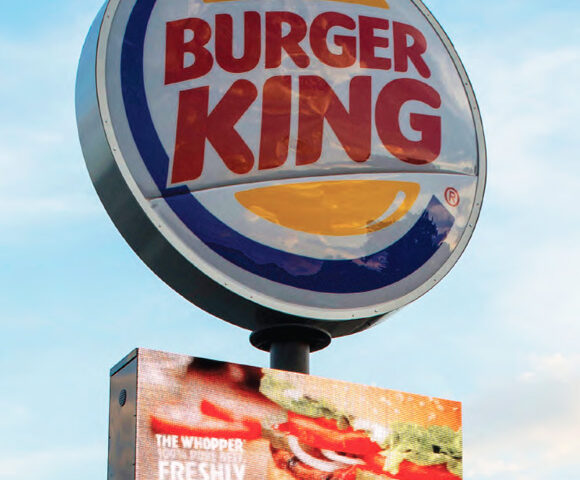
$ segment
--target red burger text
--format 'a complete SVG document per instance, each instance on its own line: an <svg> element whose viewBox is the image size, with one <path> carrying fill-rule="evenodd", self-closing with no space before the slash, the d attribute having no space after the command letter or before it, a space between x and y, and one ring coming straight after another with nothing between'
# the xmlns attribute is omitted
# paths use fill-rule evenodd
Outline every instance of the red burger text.
<svg viewBox="0 0 580 480"><path fill-rule="evenodd" d="M244 13L244 43L242 56L234 57L234 30L232 17L228 14L216 14L213 25L200 18L188 18L166 23L166 85L198 79L208 74L216 64L227 73L241 74L252 71L261 64L267 70L280 68L286 55L299 69L307 69L313 60L303 47L308 42L312 53L321 64L340 69L354 66L359 74L367 70L389 70L401 74L413 68L422 79L430 78L431 72L424 58L428 46L424 35L413 26L380 18L359 16L356 20L342 13L326 12L319 15L309 24L298 14L290 12L249 12ZM298 126L295 161L297 166L312 164L322 156L324 121L330 126L347 154L354 162L364 162L370 158L373 124L384 147L394 156L405 162L418 165L432 162L439 156L441 148L441 118L437 115L410 113L410 127L422 135L419 141L410 140L402 132L399 118L402 106L409 101L420 102L434 109L441 107L441 97L435 89L420 79L397 76L383 86L373 103L372 76L363 74L350 77L348 107L343 104L329 83L322 77L308 74L298 76ZM293 80L290 75L275 75L265 79L260 93L254 83L246 79L235 80L213 110L209 110L209 85L180 91L175 150L170 182L174 184L195 180L202 175L206 140L210 142L228 169L237 174L246 174L254 168L256 155L234 127L261 93L262 111L259 151L257 155L257 167L261 170L279 167L286 162L288 155L292 112ZM354 34L330 34L335 26ZM377 49L388 49L391 53L389 57L377 53ZM214 53L207 47L214 35ZM193 56L193 63L187 64L185 59ZM265 39L262 53L262 33Z"/></svg>

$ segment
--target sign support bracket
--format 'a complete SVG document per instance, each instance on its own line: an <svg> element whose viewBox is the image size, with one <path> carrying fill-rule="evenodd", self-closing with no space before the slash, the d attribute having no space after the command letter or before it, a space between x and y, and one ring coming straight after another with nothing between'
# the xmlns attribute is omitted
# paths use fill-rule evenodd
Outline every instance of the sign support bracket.
<svg viewBox="0 0 580 480"><path fill-rule="evenodd" d="M324 348L330 344L331 340L330 334L322 329L306 325L294 324L283 324L254 331L250 337L250 341L253 346L259 349L270 353L270 368L308 374L309 370L309 356L311 352L315 352Z"/></svg>

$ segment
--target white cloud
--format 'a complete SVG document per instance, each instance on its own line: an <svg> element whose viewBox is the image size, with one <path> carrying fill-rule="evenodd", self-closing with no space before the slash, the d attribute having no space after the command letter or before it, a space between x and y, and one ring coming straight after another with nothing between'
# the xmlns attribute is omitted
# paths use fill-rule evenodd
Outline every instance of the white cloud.
<svg viewBox="0 0 580 480"><path fill-rule="evenodd" d="M578 320L578 273L580 269L580 252L577 241L573 235L566 235L567 231L560 237L556 232L552 238L520 247L514 242L510 264L504 264L504 276L496 281L496 293L492 301L491 315L500 319L508 333L521 339L524 346L535 345L542 345L543 349L557 349L564 348L571 352L575 351L580 334L580 324Z"/></svg>
<svg viewBox="0 0 580 480"><path fill-rule="evenodd" d="M521 380L527 382L537 382L543 379L552 377L554 380L563 381L567 381L574 376L576 372L580 372L580 354L565 356L559 352L555 354L542 356L536 355L532 356L531 361L532 370L523 373Z"/></svg>
<svg viewBox="0 0 580 480"><path fill-rule="evenodd" d="M0 411L2 411L2 416L0 416L0 429L3 431L7 431L8 427L20 426L31 419L30 411L25 407L20 404L16 404L10 403L5 400L0 401Z"/></svg>
<svg viewBox="0 0 580 480"><path fill-rule="evenodd" d="M528 364L529 368L518 377L510 382L488 382L486 391L477 396L475 401L469 403L465 413L465 423L479 419L476 428L465 430L466 442L466 478L517 479L573 478L572 473L577 465L580 423L580 354L565 355L560 352L546 355L531 355Z"/></svg>
<svg viewBox="0 0 580 480"><path fill-rule="evenodd" d="M580 77L580 49L565 40L572 22L562 17L555 23L548 13L536 22L514 24L514 33L492 30L484 42L471 44L467 50L467 64L482 110L488 150L488 185L482 216L476 237L479 250L472 258L473 280L485 286L478 289L486 297L478 300L484 308L472 321L472 328L479 336L473 339L465 363L477 362L470 371L478 377L472 383L477 386L464 401L465 477L474 480L571 480L577 478L578 456L580 449L580 370L578 306L578 273L580 269L580 226L578 222L578 191L580 183L577 123L580 101L576 79ZM547 37L552 45L543 42Z"/></svg>
<svg viewBox="0 0 580 480"><path fill-rule="evenodd" d="M104 461L102 446L74 446L40 450L31 449L25 452L7 454L4 451L0 457L0 477L15 480L28 480L32 478L39 480L47 480L59 478L66 473L77 472L78 476L83 477L87 472L87 465L97 465L99 461Z"/></svg>
<svg viewBox="0 0 580 480"><path fill-rule="evenodd" d="M489 458L485 455L475 459L472 463L471 468L465 472L465 478L471 478L475 475L477 475L484 478L496 475L501 475L521 473L523 469L521 465L513 463L509 463L502 460L498 460L493 458Z"/></svg>
<svg viewBox="0 0 580 480"><path fill-rule="evenodd" d="M578 221L578 189L580 185L577 121L580 104L575 78L580 78L580 49L566 41L567 26L562 11L555 9L544 16L514 24L513 35L507 37L494 29L484 43L471 45L468 49L469 67L482 108L488 151L488 181L482 216L486 231L475 232L486 241L480 243L481 272L485 273L484 280L491 286L486 290L490 297L486 303L489 320L509 335L523 338L525 342L520 351L540 345L545 349L558 349L562 344L571 352L574 337L580 338L580 325L577 321L577 274L580 269L580 225ZM544 38L554 41L560 39L559 45L547 45ZM545 37L536 35L537 26L542 26ZM554 37L556 29L562 29L562 36Z"/></svg>
<svg viewBox="0 0 580 480"><path fill-rule="evenodd" d="M574 168L577 155L574 139L576 135L575 123L580 107L580 99L571 78L580 78L580 50L565 47L554 51L535 51L523 53L522 57L501 59L482 57L480 68L485 65L485 72L478 72L480 87L479 95L482 101L489 156L490 190L496 196L495 200L520 207L531 202L535 203L543 196L550 198L556 187L558 193L573 191L571 178L577 177Z"/></svg>
<svg viewBox="0 0 580 480"><path fill-rule="evenodd" d="M82 44L84 32L79 27L79 21L73 21L66 24L56 25L49 31L38 29L33 36L27 37L26 42L10 40L0 35L0 61L3 66L0 76L0 182L0 223L5 231L12 231L7 227L40 221L51 221L58 217L67 217L71 215L93 215L98 204L91 187L78 143L73 102L76 65ZM42 48L40 55L39 44Z"/></svg>
<svg viewBox="0 0 580 480"><path fill-rule="evenodd" d="M75 216L100 214L103 207L95 202L93 196L73 194L69 195L63 194L59 194L46 197L38 196L28 196L24 198L16 198L2 199L2 215L0 215L0 224L5 223L19 224L34 221L51 218L61 215L73 215Z"/></svg>

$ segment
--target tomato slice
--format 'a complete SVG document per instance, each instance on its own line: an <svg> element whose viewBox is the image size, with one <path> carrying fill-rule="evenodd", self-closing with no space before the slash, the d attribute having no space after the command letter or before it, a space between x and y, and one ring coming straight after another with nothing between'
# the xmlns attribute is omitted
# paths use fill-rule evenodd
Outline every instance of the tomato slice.
<svg viewBox="0 0 580 480"><path fill-rule="evenodd" d="M363 459L365 463L362 469L370 471L376 474L381 475L385 473L384 469L386 457L377 453L372 455L366 455Z"/></svg>
<svg viewBox="0 0 580 480"><path fill-rule="evenodd" d="M235 417L233 412L216 404L204 399L200 404L200 412L204 415L203 419L195 424L184 422L175 421L174 419L164 418L159 415L151 417L151 427L154 433L173 435L214 437L227 439L232 438L237 438L249 440L257 439L261 437L261 424L259 420L249 417Z"/></svg>
<svg viewBox="0 0 580 480"><path fill-rule="evenodd" d="M229 422L235 422L233 413L229 410L225 408L219 406L205 399L201 401L200 408L201 413L208 416L223 420Z"/></svg>
<svg viewBox="0 0 580 480"><path fill-rule="evenodd" d="M429 466L420 466L406 460L401 463L399 469L399 473L394 477L400 480L459 480L458 476L448 471L446 465L442 464Z"/></svg>
<svg viewBox="0 0 580 480"><path fill-rule="evenodd" d="M279 425L278 429L295 436L304 444L321 449L326 449L338 452L364 456L378 453L381 449L379 445L372 441L364 431L355 431L350 427L343 430L337 428L336 421L323 418L315 419L297 414L292 412L288 412L288 420L286 423Z"/></svg>
<svg viewBox="0 0 580 480"><path fill-rule="evenodd" d="M228 422L216 420L206 421L196 425L181 423L166 419L156 416L152 416L150 422L151 428L155 434L160 434L186 436L212 437L225 439L236 438L250 440L261 438L261 425L258 421L250 419L246 419L240 422Z"/></svg>

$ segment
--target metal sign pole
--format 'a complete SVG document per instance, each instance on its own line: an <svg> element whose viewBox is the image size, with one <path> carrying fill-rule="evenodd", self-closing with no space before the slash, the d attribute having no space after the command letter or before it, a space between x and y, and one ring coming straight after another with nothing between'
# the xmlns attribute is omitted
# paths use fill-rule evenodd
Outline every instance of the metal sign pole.
<svg viewBox="0 0 580 480"><path fill-rule="evenodd" d="M331 335L324 330L311 326L296 324L283 324L254 331L250 337L250 341L253 346L261 350L270 352L270 368L308 374L309 370L309 353L323 349L331 343Z"/></svg>
<svg viewBox="0 0 580 480"><path fill-rule="evenodd" d="M278 341L272 343L270 347L270 368L309 374L309 364L310 346L308 343L299 341Z"/></svg>

